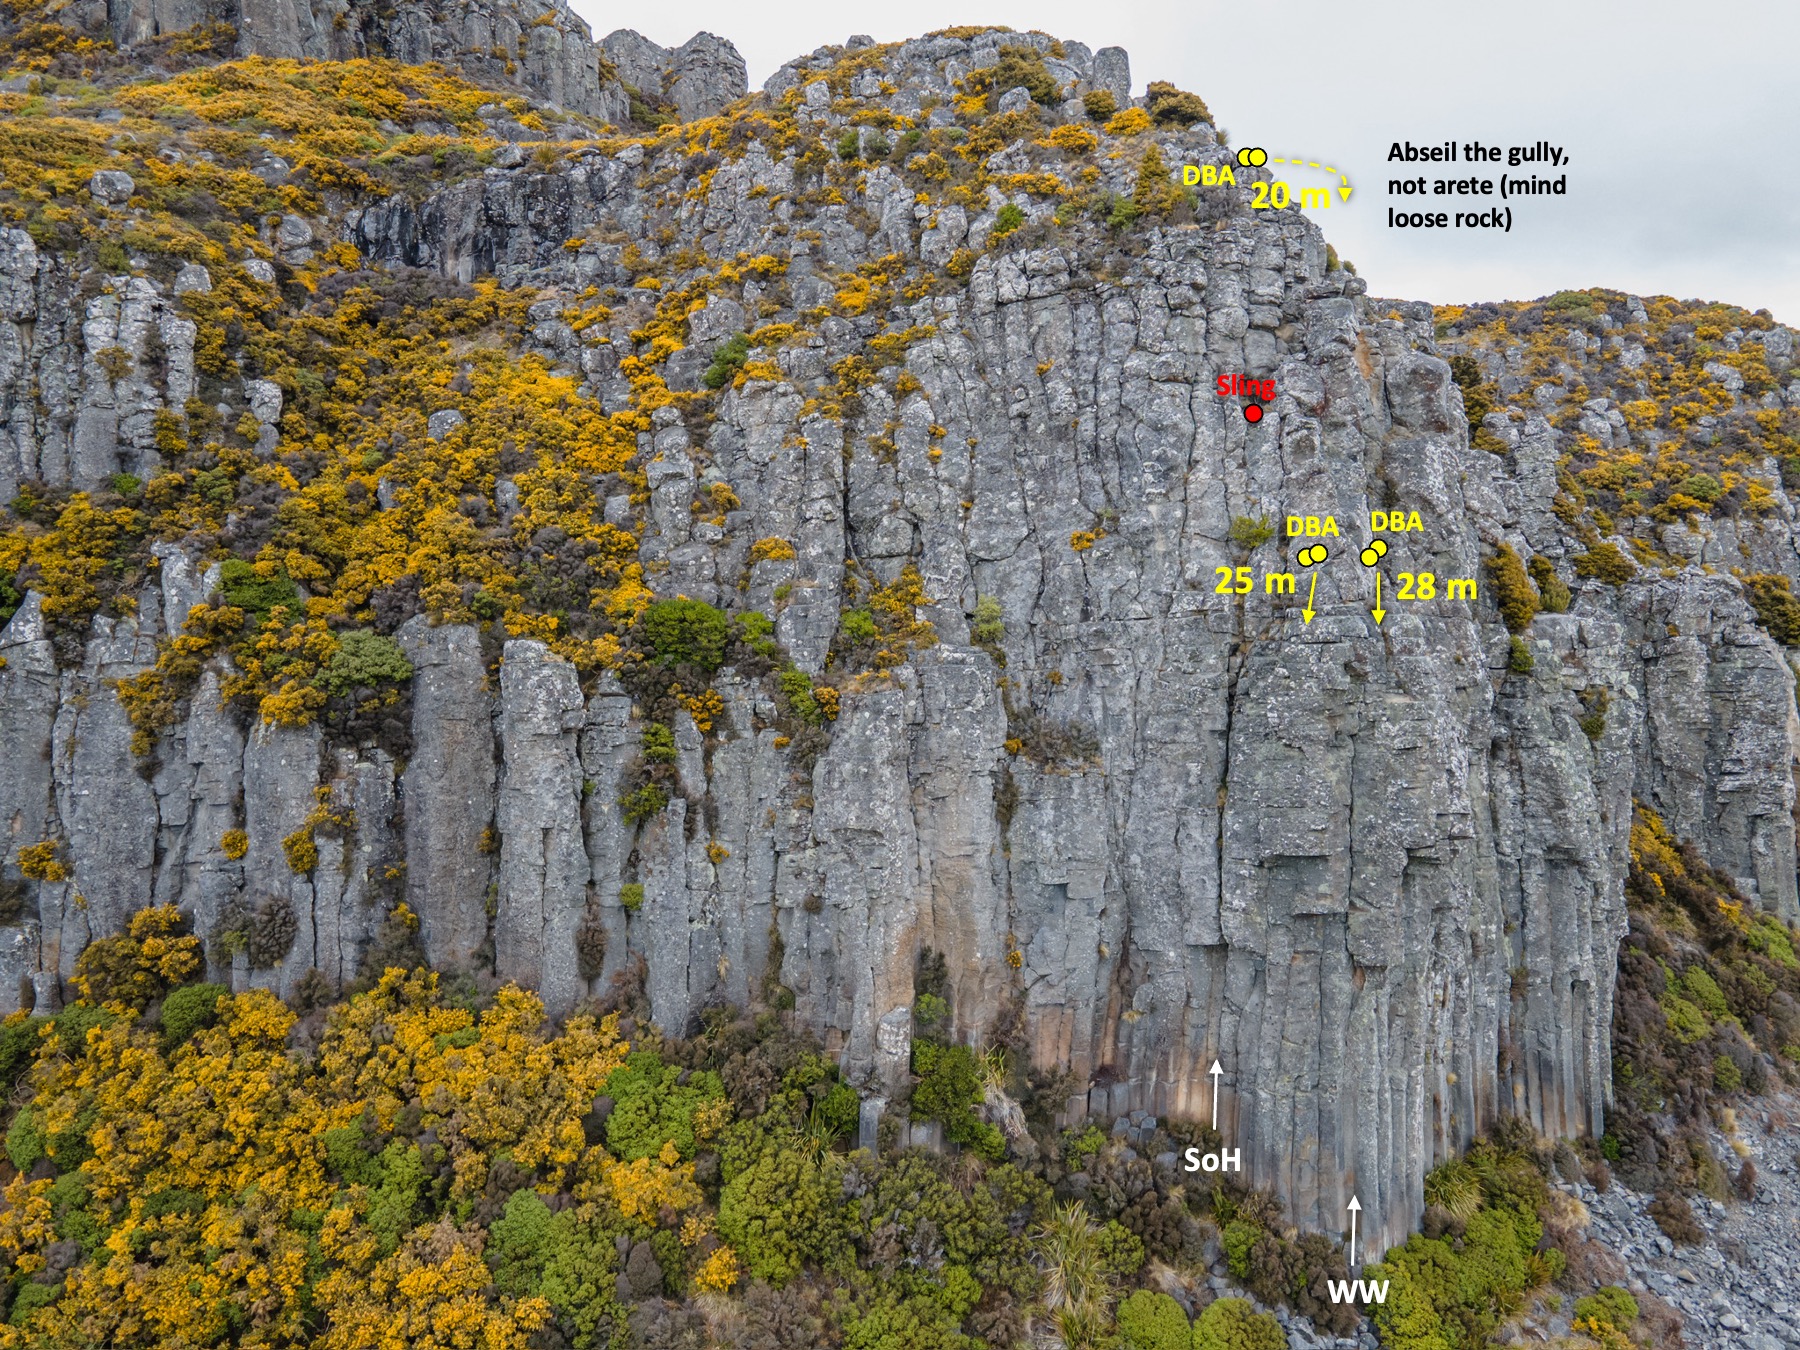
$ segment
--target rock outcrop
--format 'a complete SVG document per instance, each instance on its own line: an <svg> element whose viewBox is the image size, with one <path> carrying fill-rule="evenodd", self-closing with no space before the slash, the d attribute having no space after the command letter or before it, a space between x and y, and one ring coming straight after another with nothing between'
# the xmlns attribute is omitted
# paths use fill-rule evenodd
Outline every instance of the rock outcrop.
<svg viewBox="0 0 1800 1350"><path fill-rule="evenodd" d="M209 24L228 23L236 30L236 54L311 60L344 60L381 55L406 64L440 62L483 84L520 89L554 107L622 124L630 117L631 86L655 103L670 105L685 119L713 114L748 91L744 63L730 42L703 31L677 49L664 49L626 29L615 33L597 45L587 25L564 0L436 0L382 7L367 0L117 0L80 0L58 12L57 21L88 38L110 37L125 50Z"/></svg>
<svg viewBox="0 0 1800 1350"><path fill-rule="evenodd" d="M893 164L870 163L855 203L810 200L795 159L752 141L685 200L656 194L684 165L673 143L584 150L556 169L501 164L422 200L373 202L332 223L368 262L543 288L531 345L610 409L632 398L622 325L567 323L565 297L636 280L625 255L663 257L669 228L713 258L777 254L785 272L717 287L664 367L670 389L693 390L725 337L765 321L803 324L751 379L725 384L703 423L661 407L639 439L643 492L606 505L636 527L658 592L767 613L796 665L818 675L854 597L916 568L937 642L846 686L828 746L798 771L764 682L722 671L715 727L675 726L679 794L640 826L616 806L640 736L630 696L607 675L587 682L537 640L511 640L493 674L475 628L411 620L398 635L414 666L410 758L231 720L206 684L141 777L111 682L138 669L206 585L178 552L132 618L98 620L83 661L60 670L32 600L0 636L1 814L9 851L51 836L67 841L69 879L31 883L35 911L0 944L0 1002L52 1002L80 944L153 896L179 901L207 929L234 905L296 934L277 959L241 952L226 977L292 987L311 969L345 980L403 892L430 960L536 984L563 1011L642 958L654 1020L679 1031L712 1002L786 996L878 1106L905 1082L917 954L944 953L957 1034L979 1042L1013 1019L1034 1062L1072 1071L1067 1114L1201 1113L1215 1056L1227 1070L1221 1130L1303 1226L1335 1230L1354 1191L1377 1239L1404 1233L1422 1207L1422 1175L1501 1114L1519 1112L1552 1136L1599 1132L1609 1091L1611 1002L1633 798L1655 807L1764 908L1795 919L1795 677L1732 578L1693 561L1612 585L1574 571L1583 543L1558 514L1555 428L1539 414L1512 425L1506 454L1475 447L1427 304L1372 302L1299 213L1208 207L1114 247L1102 227L1058 235L1055 203L1018 188L927 206ZM0 384L35 380L48 415L14 401L3 492L29 477L83 486L154 470L153 412L187 397L194 335L173 297L146 279L90 301L17 230L0 258ZM995 33L919 39L855 63L842 98L938 127L959 78L994 63L1001 40L1038 47L1072 123L1089 88L1129 92L1124 53ZM696 116L742 88L742 61L706 34L674 53L617 33L601 49L620 77ZM1483 565L1500 544L1550 563L1575 600L1511 639ZM1382 568L1479 582L1460 597L1375 605L1375 572L1357 561L1373 509L1419 513ZM781 68L763 99L832 144L857 126L818 76L845 54L834 48ZM827 311L843 278L882 259L904 277L950 268L967 282L896 301L887 317ZM408 61L490 46L468 13L401 8L380 43ZM599 111L590 47L554 8L537 89L567 106ZM253 48L327 57L373 30L244 11ZM1780 510L1734 526L1766 570L1800 579L1791 505L1774 477ZM281 856L323 790L356 810L303 878ZM908 341L840 417L817 406L846 361L902 329ZM154 331L168 354L163 384L107 380L92 367L109 345L140 353ZM1155 133L1170 164L1228 160L1205 122ZM1214 381L1240 371L1277 382L1265 418L1251 425ZM739 499L722 528L698 518L695 486L720 482ZM1261 578L1317 572L1313 619ZM1130 198L1142 152L1100 162L1101 188ZM1025 140L995 152L1008 174L1056 170ZM1286 538L1287 516L1332 518L1336 536ZM184 18L126 9L124 35ZM243 823L249 852L230 858L221 836ZM1309 571L1294 554L1317 541L1332 557ZM1244 567L1252 594L1217 589Z"/></svg>

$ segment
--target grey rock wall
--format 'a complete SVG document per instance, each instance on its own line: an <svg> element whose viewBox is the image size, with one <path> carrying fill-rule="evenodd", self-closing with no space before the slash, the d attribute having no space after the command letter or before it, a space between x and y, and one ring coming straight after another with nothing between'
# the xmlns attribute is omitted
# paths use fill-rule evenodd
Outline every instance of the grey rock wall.
<svg viewBox="0 0 1800 1350"><path fill-rule="evenodd" d="M655 1020L679 1031L709 1003L784 990L878 1108L905 1079L917 952L946 954L958 1035L980 1042L1018 1005L1033 1059L1074 1073L1069 1113L1201 1113L1215 1056L1227 1067L1222 1124L1254 1184L1278 1187L1301 1225L1334 1230L1354 1190L1378 1239L1400 1235L1420 1210L1423 1173L1499 1115L1518 1111L1550 1135L1598 1131L1609 1088L1611 1001L1633 797L1653 806L1766 908L1796 918L1793 769L1800 742L1791 665L1705 550L1746 548L1760 567L1798 577L1791 503L1757 527L1722 521L1684 568L1614 588L1577 579L1555 514L1555 434L1541 417L1508 429L1509 455L1475 450L1425 305L1371 303L1297 212L1246 212L1144 234L1140 250L1069 241L984 255L963 288L933 291L894 320L931 331L906 352L911 393L884 378L842 424L804 406L878 330L875 319L828 318L771 357L783 376L722 391L702 436L665 408L642 438L649 500L605 508L639 531L661 590L764 611L802 669L823 668L849 573L885 582L916 566L939 639L885 677L847 683L829 746L806 773L776 741L769 691L727 670L713 737L677 727L681 792L659 818L627 827L615 804L641 729L628 694L606 677L588 685L538 642L511 642L492 671L474 630L412 621L398 635L415 666L410 758L237 722L218 708L215 670L143 777L109 683L153 659L153 638L209 589L198 563L173 549L140 623L97 621L83 666L58 671L34 601L0 634L6 868L22 843L67 839L72 879L33 885L26 919L0 933L0 1007L53 1002L80 946L152 896L178 900L207 932L228 912L291 913L293 937L273 964L239 953L219 975L291 990L311 969L346 980L403 894L431 961L531 982L564 1011L641 956ZM1000 204L926 211L891 170L871 170L858 208L797 206L793 162L756 145L717 166L708 195L663 217L645 184L661 167L643 147L581 153L557 173L498 167L423 201L374 203L333 224L371 259L564 291L629 283L620 235L654 260L665 223L715 257L773 252L792 259L785 278L720 288L669 365L670 385L694 388L711 349L766 304L788 319L829 299L837 273L893 251L928 268L985 239ZM139 427L182 378L99 389L91 354L158 328L172 354L182 335L170 300L134 283L95 308L13 231L0 254L0 381L37 378L47 412L12 416L9 473L75 482L152 465ZM1577 602L1529 629L1534 672L1516 676L1491 599L1389 605L1376 625L1373 574L1356 561L1371 510L1400 502L1423 518L1384 567L1475 579L1499 542L1560 562ZM1231 542L1234 517L1333 516L1311 624L1293 599L1215 594L1216 567L1297 572L1298 541ZM904 43L860 98L899 108L992 58L994 35ZM534 313L533 347L611 409L630 396L602 324L576 335L553 297ZM1053 62L1068 92L1129 86L1124 54L1069 46ZM1280 395L1256 427L1212 391L1221 372L1275 377ZM355 823L318 832L319 865L298 876L280 848L324 800ZM667 78L666 53L615 34L604 47L625 80ZM742 498L724 530L692 521L695 485L717 480ZM1204 126L1162 136L1170 163L1226 156ZM1006 632L993 652L970 640L978 598L997 600ZM807 129L835 137L846 115L809 94L797 110ZM788 539L796 557L749 563L751 541ZM583 975L581 933L605 936L598 974ZM771 98L807 80L804 59L770 81ZM1601 689L1609 710L1597 737L1579 724ZM1128 192L1134 165L1111 162L1106 186ZM250 836L241 861L219 843L231 827Z"/></svg>
<svg viewBox="0 0 1800 1350"><path fill-rule="evenodd" d="M596 44L585 21L563 0L438 0L382 6L367 0L111 0L79 0L57 11L56 21L89 38L110 37L125 50L205 23L228 22L237 29L237 55L336 61L381 55L406 64L442 62L481 84L523 90L554 107L622 124L629 117L629 83L687 119L713 114L747 92L744 62L730 42L701 32L677 49L664 49L625 29ZM629 54L623 61L613 54L615 45Z"/></svg>

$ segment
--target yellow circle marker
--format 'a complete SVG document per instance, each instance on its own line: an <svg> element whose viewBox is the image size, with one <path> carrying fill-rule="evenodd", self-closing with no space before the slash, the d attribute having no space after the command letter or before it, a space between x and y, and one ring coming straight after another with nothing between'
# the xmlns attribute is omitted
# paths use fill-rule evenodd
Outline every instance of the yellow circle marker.
<svg viewBox="0 0 1800 1350"><path fill-rule="evenodd" d="M1249 156L1251 151L1248 147L1239 149L1236 156L1236 161L1240 167L1250 167L1251 163Z"/></svg>
<svg viewBox="0 0 1800 1350"><path fill-rule="evenodd" d="M1252 148L1250 151L1250 161L1253 166L1259 167L1263 165L1267 162L1268 157L1265 151L1260 148Z"/></svg>

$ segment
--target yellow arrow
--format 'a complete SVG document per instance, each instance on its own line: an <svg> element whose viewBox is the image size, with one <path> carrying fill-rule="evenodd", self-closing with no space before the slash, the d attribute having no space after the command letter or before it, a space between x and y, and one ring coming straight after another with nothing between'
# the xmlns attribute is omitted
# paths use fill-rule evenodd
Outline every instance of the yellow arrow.
<svg viewBox="0 0 1800 1350"><path fill-rule="evenodd" d="M1314 616L1313 599L1316 593L1317 573L1315 570L1312 577L1308 600L1306 606L1303 610L1303 622L1309 624Z"/></svg>
<svg viewBox="0 0 1800 1350"><path fill-rule="evenodd" d="M1338 190L1341 200L1348 202L1353 189L1344 174L1332 166L1297 158L1272 157L1270 161L1277 164L1284 164L1315 169L1338 176L1341 181Z"/></svg>
<svg viewBox="0 0 1800 1350"><path fill-rule="evenodd" d="M1386 612L1381 606L1381 574L1377 570L1376 577L1377 583L1375 605L1372 614L1378 627L1383 620Z"/></svg>

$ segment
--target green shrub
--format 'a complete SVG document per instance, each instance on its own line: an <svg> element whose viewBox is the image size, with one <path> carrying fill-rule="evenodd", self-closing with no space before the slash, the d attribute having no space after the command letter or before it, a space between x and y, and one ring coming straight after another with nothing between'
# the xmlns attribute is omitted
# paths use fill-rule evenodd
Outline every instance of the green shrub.
<svg viewBox="0 0 1800 1350"><path fill-rule="evenodd" d="M665 1064L653 1050L632 1051L624 1066L614 1071L607 1079L603 1089L616 1103L606 1123L607 1143L615 1154L628 1162L659 1154L665 1142L673 1142L683 1159L692 1159L699 1145L694 1132L694 1114L708 1103L725 1097L720 1076L709 1071L691 1073L682 1084L683 1071L679 1065Z"/></svg>
<svg viewBox="0 0 1800 1350"><path fill-rule="evenodd" d="M857 608L844 611L840 614L840 628L846 642L851 644L874 641L879 635L879 630L870 611L865 608Z"/></svg>
<svg viewBox="0 0 1800 1350"><path fill-rule="evenodd" d="M1212 118L1207 106L1199 96L1179 89L1171 83L1159 81L1148 84L1146 92L1147 111L1157 125L1186 127L1198 122L1211 122Z"/></svg>
<svg viewBox="0 0 1800 1350"><path fill-rule="evenodd" d="M947 1140L974 1148L978 1152L995 1159L1004 1155L1004 1138L996 1127L977 1118L974 1107L984 1099L974 1056L967 1046L942 1044L926 1038L914 1042L912 1071L919 1080L912 1092L911 1113L915 1120L942 1122Z"/></svg>
<svg viewBox="0 0 1800 1350"><path fill-rule="evenodd" d="M971 636L976 643L992 646L996 646L1004 641L1005 633L1002 608L997 598L989 594L978 597L971 627Z"/></svg>
<svg viewBox="0 0 1800 1350"><path fill-rule="evenodd" d="M1779 919L1772 915L1764 914L1757 917L1746 934L1745 940L1751 948L1779 964L1791 969L1800 968L1800 958L1796 954L1791 936ZM4 1080L4 1074L0 1074L0 1080Z"/></svg>
<svg viewBox="0 0 1800 1350"><path fill-rule="evenodd" d="M1615 586L1621 586L1636 574L1636 565L1624 556L1616 545L1608 541L1602 541L1595 544L1586 552L1575 557L1573 561L1577 575L1584 578L1594 578Z"/></svg>
<svg viewBox="0 0 1800 1350"><path fill-rule="evenodd" d="M669 794L657 783L648 783L621 796L619 800L623 819L630 824L637 824L660 814L669 804Z"/></svg>
<svg viewBox="0 0 1800 1350"><path fill-rule="evenodd" d="M1191 1337L1189 1320L1178 1302L1167 1294L1140 1289L1122 1301L1117 1310L1116 1319L1118 1329L1129 1350L1189 1350Z"/></svg>
<svg viewBox="0 0 1800 1350"><path fill-rule="evenodd" d="M1493 386L1484 383L1479 363L1472 357L1465 354L1456 354L1451 357L1449 363L1453 380L1462 392L1466 419L1472 431L1481 427L1483 419L1494 408L1495 392Z"/></svg>
<svg viewBox="0 0 1800 1350"><path fill-rule="evenodd" d="M1718 479L1707 473L1693 473L1684 478L1677 488L1678 492L1708 503L1716 502L1722 494L1723 489Z"/></svg>
<svg viewBox="0 0 1800 1350"><path fill-rule="evenodd" d="M1124 231L1134 225L1142 213L1140 208L1131 196L1118 195L1102 199L1106 210L1106 224L1115 231Z"/></svg>
<svg viewBox="0 0 1800 1350"><path fill-rule="evenodd" d="M1542 610L1551 613L1562 613L1567 611L1572 599L1572 594L1566 584L1562 582L1550 560L1541 556L1533 556L1529 564L1529 573L1539 595Z"/></svg>
<svg viewBox="0 0 1800 1350"><path fill-rule="evenodd" d="M851 128L843 133L836 143L836 151L840 159L847 161L854 161L860 156L860 134L857 129Z"/></svg>
<svg viewBox="0 0 1800 1350"><path fill-rule="evenodd" d="M810 676L796 667L790 665L778 676L778 685L792 713L800 720L811 726L821 726L826 719L813 693L813 684Z"/></svg>
<svg viewBox="0 0 1800 1350"><path fill-rule="evenodd" d="M1585 292L1569 291L1560 291L1544 301L1545 311L1571 313L1591 311L1595 308L1595 298Z"/></svg>
<svg viewBox="0 0 1800 1350"><path fill-rule="evenodd" d="M1369 1266L1365 1279L1390 1281L1389 1300L1371 1309L1385 1345L1401 1350L1445 1350L1483 1345L1491 1332L1518 1307L1535 1274L1531 1259L1543 1231L1537 1219L1525 1210L1504 1207L1479 1209L1468 1221L1463 1238L1428 1238L1415 1233L1404 1246L1389 1250L1383 1262Z"/></svg>
<svg viewBox="0 0 1800 1350"><path fill-rule="evenodd" d="M1506 543L1501 543L1485 565L1503 622L1512 633L1522 632L1530 625L1538 610L1538 595L1517 555Z"/></svg>
<svg viewBox="0 0 1800 1350"><path fill-rule="evenodd" d="M716 390L730 382L746 362L750 348L748 336L741 332L730 338L716 349L712 360L701 379L706 388ZM856 133L850 132L849 137L854 140Z"/></svg>
<svg viewBox="0 0 1800 1350"><path fill-rule="evenodd" d="M9 1092L34 1061L37 1048L40 1043L40 1030L50 1019L39 1015L0 1022L0 1092Z"/></svg>
<svg viewBox="0 0 1800 1350"><path fill-rule="evenodd" d="M244 610L254 625L261 626L277 607L285 607L290 617L297 616L300 608L297 588L284 571L278 571L272 576L260 576L250 562L233 557L221 565L220 586L226 604Z"/></svg>
<svg viewBox="0 0 1800 1350"><path fill-rule="evenodd" d="M1117 101L1110 91L1101 89L1088 91L1083 97L1082 102L1088 117L1095 122L1104 123L1118 111Z"/></svg>
<svg viewBox="0 0 1800 1350"><path fill-rule="evenodd" d="M1704 968L1697 964L1686 969L1679 982L1681 991L1684 995L1714 1018L1724 1018L1731 1015L1731 1010L1720 986Z"/></svg>
<svg viewBox="0 0 1800 1350"><path fill-rule="evenodd" d="M1043 54L1034 48L1016 45L1000 47L998 63L992 68L989 88L997 95L1018 87L1025 88L1035 103L1048 106L1058 103L1060 91L1055 79L1048 70Z"/></svg>
<svg viewBox="0 0 1800 1350"><path fill-rule="evenodd" d="M1228 531L1228 537L1231 542L1247 549L1255 549L1275 534L1266 514L1258 517L1235 516Z"/></svg>
<svg viewBox="0 0 1800 1350"><path fill-rule="evenodd" d="M62 1283L46 1284L28 1280L20 1287L11 1309L9 1320L13 1326L24 1326L34 1312L55 1302L63 1291Z"/></svg>
<svg viewBox="0 0 1800 1350"><path fill-rule="evenodd" d="M85 1052L88 1032L91 1028L108 1026L117 1020L117 1016L103 1008L80 1001L67 1007L54 1018L57 1036L65 1053L78 1057Z"/></svg>
<svg viewBox="0 0 1800 1350"><path fill-rule="evenodd" d="M655 601L647 607L641 622L646 645L659 663L664 665L689 664L711 675L723 662L729 638L729 623L723 612L702 601L687 599L672 599Z"/></svg>
<svg viewBox="0 0 1800 1350"><path fill-rule="evenodd" d="M1024 224L1026 218L1022 208L1010 202L1002 206L997 213L995 223L991 232L991 237L997 239L1008 235Z"/></svg>
<svg viewBox="0 0 1800 1350"><path fill-rule="evenodd" d="M212 1025L216 1021L218 1000L230 992L226 986L217 984L194 984L180 987L170 992L164 1000L161 1011L161 1022L164 1044L171 1047L183 1043L198 1030Z"/></svg>
<svg viewBox="0 0 1800 1350"><path fill-rule="evenodd" d="M1512 635L1510 640L1508 667L1511 672L1518 674L1530 674L1534 668L1534 658L1527 643L1517 635Z"/></svg>
<svg viewBox="0 0 1800 1350"><path fill-rule="evenodd" d="M790 1147L767 1147L727 1182L720 1196L718 1212L719 1233L734 1247L750 1274L780 1288L794 1278L808 1261L824 1261L846 1250L841 1184L812 1153Z"/></svg>
<svg viewBox="0 0 1800 1350"><path fill-rule="evenodd" d="M1287 1339L1275 1317L1265 1313L1257 1313L1248 1301L1240 1298L1221 1298L1208 1305L1193 1325L1192 1350L1287 1350Z"/></svg>
<svg viewBox="0 0 1800 1350"><path fill-rule="evenodd" d="M1713 1064L1713 1086L1717 1092L1735 1092L1742 1088L1744 1080L1741 1072L1730 1056L1722 1054L1715 1057Z"/></svg>
<svg viewBox="0 0 1800 1350"><path fill-rule="evenodd" d="M348 630L339 635L339 648L332 656L321 678L321 683L328 692L340 696L358 687L374 689L386 685L398 685L412 678L415 670L396 640L367 629Z"/></svg>
<svg viewBox="0 0 1800 1350"><path fill-rule="evenodd" d="M1222 1246L1232 1273L1239 1279L1247 1278L1250 1272L1250 1256L1252 1248L1264 1232L1259 1225L1244 1219L1234 1219L1225 1225L1221 1235Z"/></svg>
<svg viewBox="0 0 1800 1350"><path fill-rule="evenodd" d="M930 993L921 993L915 1000L913 1014L915 1025L920 1031L928 1031L937 1026L947 1018L949 1010L947 1002L937 995Z"/></svg>
<svg viewBox="0 0 1800 1350"><path fill-rule="evenodd" d="M1582 691L1579 696L1585 710L1583 715L1577 719L1581 729L1591 741L1598 741L1604 733L1607 724L1606 715L1610 705L1610 695L1604 687Z"/></svg>
<svg viewBox="0 0 1800 1350"><path fill-rule="evenodd" d="M5 1141L6 1155L19 1173L26 1173L45 1152L45 1142L36 1113L29 1106L20 1110L8 1130Z"/></svg>
<svg viewBox="0 0 1800 1350"><path fill-rule="evenodd" d="M1605 1286L1591 1295L1578 1300L1574 1305L1573 1316L1576 1320L1588 1320L1597 1324L1611 1326L1622 1332L1628 1332L1639 1316L1639 1305L1628 1291L1617 1286Z"/></svg>
<svg viewBox="0 0 1800 1350"><path fill-rule="evenodd" d="M1779 574L1753 574L1742 579L1746 594L1759 622L1775 640L1785 645L1800 645L1800 600L1792 594L1790 578Z"/></svg>
<svg viewBox="0 0 1800 1350"><path fill-rule="evenodd" d="M665 724L652 722L645 725L642 735L642 755L647 763L672 763L678 758L672 729Z"/></svg>
<svg viewBox="0 0 1800 1350"><path fill-rule="evenodd" d="M646 894L643 885L639 883L627 883L620 886L619 899L620 905L629 913L635 913L641 908Z"/></svg>
<svg viewBox="0 0 1800 1350"><path fill-rule="evenodd" d="M1682 1045L1693 1045L1705 1037L1709 1029L1709 1025L1703 1013L1695 1004L1676 994L1664 994L1661 1003L1668 1029Z"/></svg>

